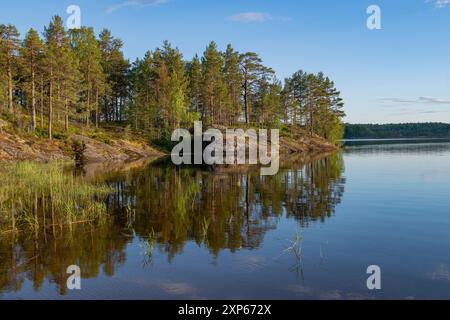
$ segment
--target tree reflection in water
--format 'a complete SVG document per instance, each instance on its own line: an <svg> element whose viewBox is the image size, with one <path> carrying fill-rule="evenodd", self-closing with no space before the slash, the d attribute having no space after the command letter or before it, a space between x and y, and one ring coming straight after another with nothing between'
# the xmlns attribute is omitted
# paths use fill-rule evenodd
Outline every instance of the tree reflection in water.
<svg viewBox="0 0 450 320"><path fill-rule="evenodd" d="M167 254L169 261L182 252L185 244L190 241L207 248L214 256L226 248L232 252L245 248L249 249L261 247L266 231L277 227L277 223L282 215L297 220L303 228L316 221L324 221L332 215L344 192L343 163L341 154L337 153L308 163L290 163L275 176L260 176L258 168L245 170L224 169L217 171L207 171L188 167L178 168L164 164L151 164L144 169L133 169L123 173L111 173L102 177L115 189L106 202L110 218L105 221L76 225L69 229L58 229L55 235L44 233L8 235L0 236L0 292L19 291L27 278L33 283L35 290L39 290L46 279L56 284L61 295L66 293L67 266L75 264L80 266L83 278L96 278L101 272L113 276L116 269L126 263L126 246L136 237L146 244L147 264L151 262L151 255L156 251Z"/></svg>

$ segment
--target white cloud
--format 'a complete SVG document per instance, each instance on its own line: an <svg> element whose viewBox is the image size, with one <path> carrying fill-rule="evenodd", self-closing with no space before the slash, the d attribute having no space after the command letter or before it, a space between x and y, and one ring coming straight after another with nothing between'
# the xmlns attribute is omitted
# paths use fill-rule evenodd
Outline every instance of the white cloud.
<svg viewBox="0 0 450 320"><path fill-rule="evenodd" d="M394 98L383 98L378 100L381 102L388 102L392 103L411 104L421 103L440 104L450 104L450 100L443 99L430 97L419 97L419 98L411 100L412 99Z"/></svg>
<svg viewBox="0 0 450 320"><path fill-rule="evenodd" d="M120 3L118 3L107 8L107 13L111 13L117 10L127 7L137 7L152 6L156 6L167 3L170 0L127 0L129 1L124 1Z"/></svg>
<svg viewBox="0 0 450 320"><path fill-rule="evenodd" d="M402 115L425 114L441 114L450 112L447 107L450 105L450 100L430 97L419 97L414 99L392 98L385 98L377 100L382 103L388 103L383 106L387 107L392 108L401 112L394 113L393 115Z"/></svg>
<svg viewBox="0 0 450 320"><path fill-rule="evenodd" d="M383 98L378 100L381 102L385 102L400 103L413 103L417 101L411 100L400 98Z"/></svg>
<svg viewBox="0 0 450 320"><path fill-rule="evenodd" d="M450 0L426 0L427 3L432 3L436 6L435 7L439 8L443 8L450 4Z"/></svg>
<svg viewBox="0 0 450 320"><path fill-rule="evenodd" d="M227 19L231 21L246 23L251 23L255 22L259 23L273 20L282 21L290 21L291 19L287 17L277 17L270 15L272 14L261 12L242 12L228 17Z"/></svg>
<svg viewBox="0 0 450 320"><path fill-rule="evenodd" d="M418 101L420 102L427 103L445 104L450 104L450 100L441 99L437 98L423 97L419 97Z"/></svg>
<svg viewBox="0 0 450 320"><path fill-rule="evenodd" d="M237 22L243 22L247 23L254 22L263 22L275 19L271 15L267 13L257 12L242 12L244 13L239 13L228 17L229 20Z"/></svg>

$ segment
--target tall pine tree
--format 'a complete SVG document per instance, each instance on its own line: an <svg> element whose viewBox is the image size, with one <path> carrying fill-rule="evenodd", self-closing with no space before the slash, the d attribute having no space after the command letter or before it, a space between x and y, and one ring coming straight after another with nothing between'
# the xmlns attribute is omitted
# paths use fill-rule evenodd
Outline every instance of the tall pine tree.
<svg viewBox="0 0 450 320"><path fill-rule="evenodd" d="M37 79L41 73L41 66L43 51L43 43L38 34L34 29L30 29L26 35L23 44L23 46L20 51L21 55L21 66L23 70L23 76L25 84L25 92L29 94L31 102L31 130L34 132L36 128L36 105L37 101L36 92Z"/></svg>
<svg viewBox="0 0 450 320"><path fill-rule="evenodd" d="M14 80L14 74L17 67L17 61L18 51L20 44L19 36L20 35L16 27L10 24L6 25L2 24L0 27L0 37L1 41L0 50L0 63L6 72L7 90L8 104L8 108L9 112L13 113L15 111L13 98L15 85Z"/></svg>

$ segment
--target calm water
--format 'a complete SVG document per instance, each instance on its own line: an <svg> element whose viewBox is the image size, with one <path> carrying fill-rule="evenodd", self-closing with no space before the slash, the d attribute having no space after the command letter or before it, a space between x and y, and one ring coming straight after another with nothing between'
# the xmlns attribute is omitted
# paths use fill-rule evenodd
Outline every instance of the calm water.
<svg viewBox="0 0 450 320"><path fill-rule="evenodd" d="M146 167L104 177L115 189L106 202L113 217L105 224L76 225L72 230L59 230L55 236L20 235L12 242L10 236L0 237L0 298L7 299L185 299L241 299L374 299L450 298L450 142L409 142L352 144L342 152L305 164L290 164L274 177L259 177L258 172L209 172L186 168L176 169L161 162ZM80 265L83 277L81 291L66 290L66 267L73 264ZM382 273L382 290L374 292L366 288L366 270L369 265L380 265ZM301 250L300 260L289 248L298 235L302 241L297 242Z"/></svg>

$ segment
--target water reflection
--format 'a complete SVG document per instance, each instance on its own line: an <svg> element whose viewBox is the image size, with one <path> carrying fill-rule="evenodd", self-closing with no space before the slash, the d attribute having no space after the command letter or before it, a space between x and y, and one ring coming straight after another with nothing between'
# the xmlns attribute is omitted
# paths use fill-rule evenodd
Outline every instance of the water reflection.
<svg viewBox="0 0 450 320"><path fill-rule="evenodd" d="M71 229L57 230L56 235L44 233L30 236L26 234L4 236L0 237L0 292L19 292L26 281L30 281L35 291L39 291L46 280L55 284L60 295L65 295L67 291L66 282L68 276L66 272L67 267L74 264L80 266L83 278L95 278L102 272L107 275L112 276L117 268L125 263L125 246L129 238L122 236L123 221L114 218L110 221L99 224L82 224L75 226Z"/></svg>
<svg viewBox="0 0 450 320"><path fill-rule="evenodd" d="M213 256L226 249L232 252L244 249L255 249L261 247L266 231L277 228L278 222L282 216L295 220L304 227L315 221L324 221L333 214L336 206L342 199L345 181L342 176L344 168L341 154L334 154L308 163L291 163L276 176L260 176L258 169L237 170L226 168L215 171L200 170L190 167L176 168L164 163L150 164L145 169L135 168L122 172L109 173L103 176L88 174L89 179L103 179L114 189L105 202L111 218L85 224L74 225L70 228L57 228L56 233L14 234L0 235L0 292L19 292L26 281L31 282L35 290L39 291L44 281L48 280L56 285L60 295L66 294L66 268L73 263L80 266L83 278L97 278L101 273L112 277L118 267L127 267L126 255L130 247L139 239L145 254L143 265L148 266L152 264L152 257L155 252L166 255L170 263L177 255L182 255L186 244L194 241L199 246L206 247Z"/></svg>
<svg viewBox="0 0 450 320"><path fill-rule="evenodd" d="M182 252L183 246L188 240L194 240L197 244L207 246L211 253L217 254L224 249L237 250L243 248L256 248L261 245L265 232L276 227L278 219L283 213L288 217L295 219L305 226L312 221L323 221L333 214L335 206L340 202L344 191L343 164L340 154L335 154L305 165L297 164L297 168L286 169L275 176L260 176L258 169L238 173L231 171L206 172L188 168L181 168L151 166L142 172L130 173L114 184L116 192L108 198L108 206L116 210L131 210L133 217L130 222L130 226L139 237L155 239L159 248L167 253L170 259Z"/></svg>

